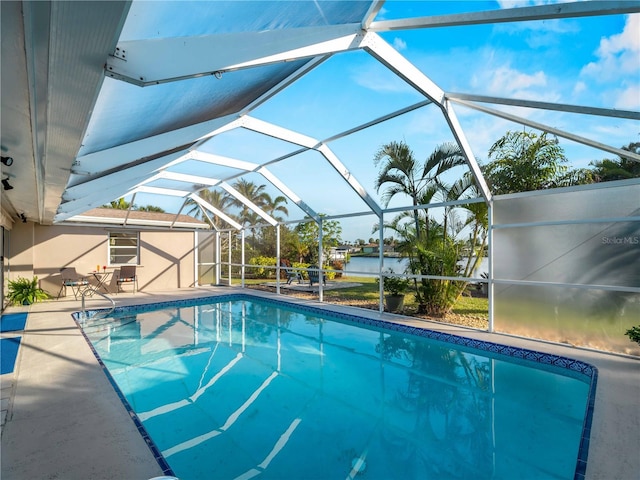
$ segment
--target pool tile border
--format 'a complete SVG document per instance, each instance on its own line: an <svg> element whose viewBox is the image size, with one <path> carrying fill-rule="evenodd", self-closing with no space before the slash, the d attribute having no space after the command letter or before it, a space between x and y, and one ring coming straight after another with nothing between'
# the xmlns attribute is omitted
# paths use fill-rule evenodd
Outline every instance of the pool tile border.
<svg viewBox="0 0 640 480"><path fill-rule="evenodd" d="M171 307L188 307L216 302L246 300L261 302L315 314L321 313L334 319L371 327L400 332L508 357L517 361L534 362L543 368L550 367L566 370L566 375L588 381L590 385L576 467L573 480L585 480L593 413L595 406L595 400L598 372L596 367L585 362L558 355L543 353L528 349L468 338L458 335L371 318L348 313L338 312L323 308L243 293L226 294L137 305L116 307L111 315L115 316L132 312L141 313ZM79 328L97 359L103 371L109 380L166 476L174 476L173 471L147 432L121 391L83 330ZM81 328L81 312L76 312L71 315ZM105 310L93 310L86 312L88 319Z"/></svg>
<svg viewBox="0 0 640 480"><path fill-rule="evenodd" d="M151 451L156 461L162 470L164 475L170 477L175 477L175 474L153 440L148 433L140 420L104 363L99 354L82 328L80 321L79 311L72 315L90 348L97 360L103 372L118 396L141 436Z"/></svg>

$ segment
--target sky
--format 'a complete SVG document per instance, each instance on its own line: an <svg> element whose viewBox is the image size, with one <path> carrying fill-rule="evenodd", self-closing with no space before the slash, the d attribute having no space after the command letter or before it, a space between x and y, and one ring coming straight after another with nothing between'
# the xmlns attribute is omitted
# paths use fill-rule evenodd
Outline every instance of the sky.
<svg viewBox="0 0 640 480"><path fill-rule="evenodd" d="M385 32L379 35L445 91L627 110L640 110L640 14L473 26ZM365 52L349 52L334 57L251 113L255 117L321 140L328 138L376 118L424 100L421 95L399 79ZM328 144L352 175L379 204L380 197L374 186L377 170L373 163L373 156L384 143L405 140L419 160L425 159L438 145L454 140L439 109L431 105ZM368 211L367 207L317 152L309 152L270 166L270 170L317 212L333 215ZM616 147L640 140L640 125L635 121L565 113L511 108L512 113ZM202 147L206 151L262 164L299 148L283 142L242 130L236 130L209 141ZM548 2L515 1L483 2L388 1L375 20L383 20L527 6ZM486 164L489 147L508 130L523 129L521 125L457 105L455 110L477 160ZM560 138L571 168L588 167L590 162L616 156ZM343 240L369 239L377 219L371 215L341 220ZM135 204L155 204L173 212L177 203L139 195ZM300 219L305 214L289 203L289 219ZM253 174L246 179L259 184L267 183L261 175ZM280 192L267 185L267 192L276 197ZM506 107L487 105L500 111ZM389 207L402 205L399 200Z"/></svg>

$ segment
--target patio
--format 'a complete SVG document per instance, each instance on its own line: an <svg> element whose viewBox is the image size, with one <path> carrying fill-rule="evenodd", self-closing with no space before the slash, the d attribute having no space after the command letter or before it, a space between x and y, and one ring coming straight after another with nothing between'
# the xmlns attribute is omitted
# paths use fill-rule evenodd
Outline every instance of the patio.
<svg viewBox="0 0 640 480"><path fill-rule="evenodd" d="M68 299L34 304L30 308L15 372L2 377L3 388L11 384L8 406L6 421L2 428L2 478L8 480L30 478L105 479L122 478L149 478L162 475L162 471L128 415L70 315L80 307L80 302ZM474 330L382 314L382 318L392 321L407 322L435 330L458 333L466 336L574 358L590 363L598 368L599 376L586 475L586 479L634 479L640 469L640 458L637 454L640 443L640 413L637 408L637 400L640 396L640 363L634 359ZM119 305L138 304L206 296L243 290L226 287L197 288L153 293L120 294L118 300ZM379 318L376 312L346 307L339 307L289 298L290 302L316 305ZM90 302L90 308L106 307L107 303L97 299ZM252 295L269 295L262 292L251 291ZM21 311L22 307L9 310Z"/></svg>

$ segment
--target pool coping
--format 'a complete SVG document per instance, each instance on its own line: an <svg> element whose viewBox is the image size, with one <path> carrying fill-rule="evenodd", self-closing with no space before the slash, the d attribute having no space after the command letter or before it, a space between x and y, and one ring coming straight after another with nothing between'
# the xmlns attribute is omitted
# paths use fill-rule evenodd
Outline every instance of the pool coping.
<svg viewBox="0 0 640 480"><path fill-rule="evenodd" d="M424 327L418 327L395 322L385 319L379 319L331 310L313 305L243 292L214 294L202 297L122 306L116 307L109 315L115 315L132 311L139 313L180 306L189 307L215 302L215 303L234 300L255 300L280 306L292 306L296 309L314 313L320 312L327 316L350 323L413 335L509 358L519 363L533 363L543 367L555 367L555 372L566 370L568 376L580 379L588 383L589 387L574 475L574 480L585 480L595 405L598 375L598 370L593 364L565 356L541 352L527 348L504 345L500 343L470 338L455 334L440 332ZM175 476L172 469L132 408L89 339L82 328L82 312L74 312L72 315L83 336L128 413L162 470L164 475ZM83 313L91 317L110 309L95 309Z"/></svg>

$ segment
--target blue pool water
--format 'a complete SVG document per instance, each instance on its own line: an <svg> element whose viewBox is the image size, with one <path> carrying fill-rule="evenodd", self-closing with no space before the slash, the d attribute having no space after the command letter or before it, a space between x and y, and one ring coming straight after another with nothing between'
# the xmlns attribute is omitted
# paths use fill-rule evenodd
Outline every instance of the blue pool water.
<svg viewBox="0 0 640 480"><path fill-rule="evenodd" d="M387 330L382 322L355 317L329 315L316 309L242 295L229 295L188 304L184 302L117 311L114 317L81 322L84 331L125 400L164 459L166 470L182 479L394 479L582 479L587 455L581 437L588 439L589 414L596 372L589 365L564 358L399 326Z"/></svg>

